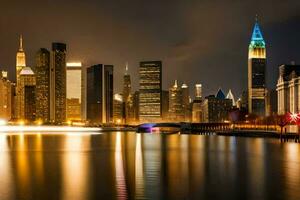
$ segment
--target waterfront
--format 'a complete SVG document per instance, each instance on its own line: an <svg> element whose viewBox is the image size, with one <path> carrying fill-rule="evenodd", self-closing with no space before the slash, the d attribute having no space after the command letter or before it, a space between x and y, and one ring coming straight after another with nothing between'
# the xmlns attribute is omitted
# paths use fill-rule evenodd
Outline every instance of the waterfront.
<svg viewBox="0 0 300 200"><path fill-rule="evenodd" d="M300 199L300 145L296 143L280 143L278 139L266 138L255 138L173 134L169 135L157 134L137 134L133 132L108 132L99 134L78 133L58 133L0 134L0 200L39 199L75 200L96 199Z"/></svg>

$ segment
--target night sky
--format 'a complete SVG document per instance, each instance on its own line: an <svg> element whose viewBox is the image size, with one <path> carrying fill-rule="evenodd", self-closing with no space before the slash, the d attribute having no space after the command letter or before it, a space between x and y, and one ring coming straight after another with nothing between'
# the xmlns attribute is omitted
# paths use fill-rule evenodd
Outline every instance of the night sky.
<svg viewBox="0 0 300 200"><path fill-rule="evenodd" d="M65 42L68 46L68 61L81 61L88 66L99 63L111 64L115 65L115 92L121 92L125 62L128 61L134 89L138 89L138 66L140 61L151 60L163 60L163 88L167 89L175 78L185 82L191 87L196 83L202 83L205 95L214 94L220 86L225 90L233 89L234 95L238 96L247 86L247 65L248 47L255 19L255 15L258 14L262 32L267 45L268 71L267 86L274 89L278 76L278 65L294 61L300 64L300 0L294 0L236 1L238 0L225 1L209 0L205 1L195 0L105 0L45 0L39 1L28 0L24 1L12 0L1 2L0 11L0 69L9 70L11 80L15 80L15 55L18 48L18 40L19 34L23 34L24 46L26 53L28 66L33 66L36 51L42 47L51 48L51 42Z"/></svg>

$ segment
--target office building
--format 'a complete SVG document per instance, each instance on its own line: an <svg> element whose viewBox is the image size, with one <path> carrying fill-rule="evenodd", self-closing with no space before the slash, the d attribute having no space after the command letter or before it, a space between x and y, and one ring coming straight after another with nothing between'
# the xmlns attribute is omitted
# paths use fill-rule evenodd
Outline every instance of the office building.
<svg viewBox="0 0 300 200"><path fill-rule="evenodd" d="M116 124L122 124L124 123L125 115L125 103L123 99L123 96L120 94L114 94L113 107L113 122Z"/></svg>
<svg viewBox="0 0 300 200"><path fill-rule="evenodd" d="M226 99L225 95L221 89L219 89L216 95L211 95L205 98L202 105L202 119L201 121L205 123L222 123L228 120L229 118L229 113L232 108L232 100L230 99Z"/></svg>
<svg viewBox="0 0 300 200"><path fill-rule="evenodd" d="M183 83L181 87L182 92L182 96L183 100L182 99L183 113L184 116L183 121L186 122L190 122L191 120L191 99L189 93L189 88L187 84Z"/></svg>
<svg viewBox="0 0 300 200"><path fill-rule="evenodd" d="M174 84L169 90L169 120L175 122L179 122L183 121L184 117L183 104L183 94L182 90L178 84L177 80L175 80Z"/></svg>
<svg viewBox="0 0 300 200"><path fill-rule="evenodd" d="M113 65L105 65L99 64L89 67L87 70L87 110L87 119L91 124L95 124L100 125L98 124L112 123L113 121Z"/></svg>
<svg viewBox="0 0 300 200"><path fill-rule="evenodd" d="M82 86L82 66L81 62L69 62L67 63L66 64L66 83L67 89L66 93L67 99L67 105L66 116L68 121L77 120L81 120L81 110ZM69 106L68 103L72 103ZM78 110L73 110L76 109Z"/></svg>
<svg viewBox="0 0 300 200"><path fill-rule="evenodd" d="M202 98L202 84L196 84L195 87L195 99L197 100L201 100Z"/></svg>
<svg viewBox="0 0 300 200"><path fill-rule="evenodd" d="M50 120L52 123L59 124L66 122L66 44L62 43L52 43L51 63L50 68Z"/></svg>
<svg viewBox="0 0 300 200"><path fill-rule="evenodd" d="M18 106L19 110L18 117L19 120L24 120L27 122L31 122L35 121L36 117L36 98L35 94L36 86L36 80L35 75L31 68L29 67L24 67L21 71L19 75L19 91Z"/></svg>
<svg viewBox="0 0 300 200"><path fill-rule="evenodd" d="M20 73L26 66L26 59L25 52L23 48L23 41L22 34L19 39L19 48L16 55L16 99L15 97L16 102L15 117L18 118L22 115L21 110L23 108L19 107L21 106L21 102L20 102L22 97L20 96L22 95L21 92L22 89L20 83Z"/></svg>
<svg viewBox="0 0 300 200"><path fill-rule="evenodd" d="M8 72L6 71L2 71L0 74L0 119L5 120L7 121L12 119L12 115L13 99L13 95L12 88L13 90L13 85L8 79Z"/></svg>
<svg viewBox="0 0 300 200"><path fill-rule="evenodd" d="M139 73L140 77L139 82L139 120L142 122L156 122L161 120L162 116L162 108L161 104L162 98L162 61L147 61L145 62L140 62Z"/></svg>
<svg viewBox="0 0 300 200"><path fill-rule="evenodd" d="M258 116L265 116L266 112L266 87L265 83L266 75L266 45L261 32L259 26L258 22L256 21L253 32L251 40L249 47L248 64L248 111L250 114L254 114Z"/></svg>
<svg viewBox="0 0 300 200"><path fill-rule="evenodd" d="M40 123L49 123L50 121L50 53L47 49L43 48L40 48L36 55L36 65L34 69L34 70L36 77L36 89L35 93L36 99L36 119L40 121Z"/></svg>

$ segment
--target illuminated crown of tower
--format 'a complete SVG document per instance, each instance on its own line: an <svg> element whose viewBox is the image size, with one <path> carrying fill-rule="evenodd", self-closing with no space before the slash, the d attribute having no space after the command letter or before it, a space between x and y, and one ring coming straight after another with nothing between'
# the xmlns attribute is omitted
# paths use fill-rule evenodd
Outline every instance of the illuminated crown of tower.
<svg viewBox="0 0 300 200"><path fill-rule="evenodd" d="M256 16L256 20L253 31L250 44L249 47L249 49L260 48L265 48L266 46L262 33L260 29L257 17Z"/></svg>

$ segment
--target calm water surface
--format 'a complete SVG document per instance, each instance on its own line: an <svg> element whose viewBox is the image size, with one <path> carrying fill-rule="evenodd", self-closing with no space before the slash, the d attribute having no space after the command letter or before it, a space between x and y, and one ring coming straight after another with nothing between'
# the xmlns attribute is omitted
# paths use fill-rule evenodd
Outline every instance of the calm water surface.
<svg viewBox="0 0 300 200"><path fill-rule="evenodd" d="M82 134L21 134L12 135L0 134L0 200L48 200L129 199L283 199L300 199L300 144L290 143L281 144L277 139L224 137L220 136L141 134L117 132L94 135Z"/></svg>

